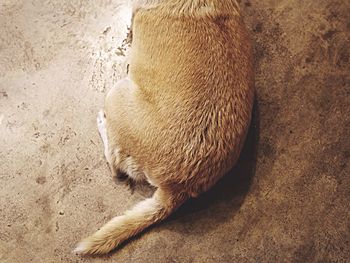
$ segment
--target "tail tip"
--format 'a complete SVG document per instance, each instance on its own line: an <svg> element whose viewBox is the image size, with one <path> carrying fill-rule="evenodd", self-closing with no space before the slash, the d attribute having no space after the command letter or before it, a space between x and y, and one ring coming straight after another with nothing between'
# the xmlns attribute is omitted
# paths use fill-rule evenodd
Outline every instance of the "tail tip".
<svg viewBox="0 0 350 263"><path fill-rule="evenodd" d="M88 246L87 242L80 242L73 251L73 253L80 255L83 255L87 253L87 250Z"/></svg>

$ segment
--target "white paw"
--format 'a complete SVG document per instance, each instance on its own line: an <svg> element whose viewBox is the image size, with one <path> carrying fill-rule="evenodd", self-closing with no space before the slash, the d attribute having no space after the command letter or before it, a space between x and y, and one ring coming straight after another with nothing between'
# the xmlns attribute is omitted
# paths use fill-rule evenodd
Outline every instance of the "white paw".
<svg viewBox="0 0 350 263"><path fill-rule="evenodd" d="M106 118L103 110L100 110L98 113L97 118L97 122L98 130L104 145L104 153L107 160L110 164L110 157L109 150L107 133L106 122Z"/></svg>
<svg viewBox="0 0 350 263"><path fill-rule="evenodd" d="M100 127L101 128L105 129L106 122L106 118L103 110L101 110L98 112L97 119L97 125L100 131Z"/></svg>
<svg viewBox="0 0 350 263"><path fill-rule="evenodd" d="M103 140L105 141L106 135L107 137L106 124L106 118L103 110L101 110L98 112L97 119L97 124L98 130Z"/></svg>

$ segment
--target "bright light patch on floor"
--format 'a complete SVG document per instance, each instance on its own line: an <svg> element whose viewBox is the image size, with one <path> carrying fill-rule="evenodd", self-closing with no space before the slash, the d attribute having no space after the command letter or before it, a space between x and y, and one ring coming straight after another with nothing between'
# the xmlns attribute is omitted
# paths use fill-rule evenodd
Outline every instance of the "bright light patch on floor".
<svg viewBox="0 0 350 263"><path fill-rule="evenodd" d="M118 19L119 17L122 21L124 23L129 26L131 25L132 11L132 9L130 5L123 5L119 10L118 15Z"/></svg>

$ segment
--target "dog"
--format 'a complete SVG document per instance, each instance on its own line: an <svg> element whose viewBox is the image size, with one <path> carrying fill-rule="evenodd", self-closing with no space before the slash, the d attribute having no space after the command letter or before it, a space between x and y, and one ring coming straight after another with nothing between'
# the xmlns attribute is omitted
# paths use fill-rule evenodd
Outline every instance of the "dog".
<svg viewBox="0 0 350 263"><path fill-rule="evenodd" d="M132 39L128 76L117 83L106 96L104 110L100 111L97 119L99 131L105 147L105 156L114 176L126 174L136 182L146 181L156 188L154 195L138 204L123 215L115 217L95 233L78 244L75 252L85 255L90 254L106 254L125 241L153 224L166 218L190 198L195 197L211 188L220 178L232 168L239 156L250 124L254 95L254 81L253 58L250 38L243 22L238 4L235 0L139 0L133 2Z"/></svg>

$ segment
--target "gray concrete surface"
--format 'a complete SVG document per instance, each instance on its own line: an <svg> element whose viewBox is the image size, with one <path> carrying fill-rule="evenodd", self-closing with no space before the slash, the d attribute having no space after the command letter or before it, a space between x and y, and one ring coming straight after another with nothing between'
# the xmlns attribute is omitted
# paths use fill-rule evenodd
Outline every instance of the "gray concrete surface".
<svg viewBox="0 0 350 263"><path fill-rule="evenodd" d="M350 42L350 2L346 0L293 0L241 1L241 7L255 43L257 100L254 119L243 154L235 169L212 190L198 199L189 202L168 220L134 239L112 254L104 257L82 258L71 253L77 241L95 230L105 222L150 194L150 190L144 187L138 189L132 194L123 183L113 183L103 157L102 144L98 135L95 119L106 92L126 73L125 51L121 45L126 35L129 16L123 0L107 1L0 0L0 219L0 262L241 262L350 262L350 223L349 219L350 187L349 171L350 145L350 68L349 64Z"/></svg>

